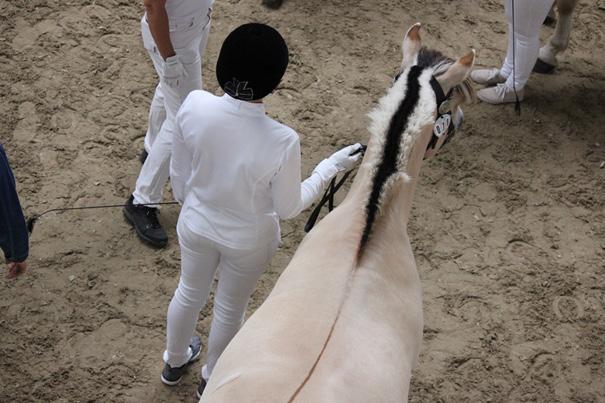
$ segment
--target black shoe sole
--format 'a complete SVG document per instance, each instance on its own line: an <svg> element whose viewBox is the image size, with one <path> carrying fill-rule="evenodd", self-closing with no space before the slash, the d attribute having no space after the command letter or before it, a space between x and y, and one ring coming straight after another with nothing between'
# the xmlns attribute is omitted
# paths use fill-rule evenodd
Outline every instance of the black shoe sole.
<svg viewBox="0 0 605 403"><path fill-rule="evenodd" d="M126 218L127 222L129 222L141 240L152 246L156 248L163 248L168 244L167 240L164 242L155 240L148 237L144 234L140 232L134 223L134 219L130 215L127 208L124 206L123 211L124 217Z"/></svg>
<svg viewBox="0 0 605 403"><path fill-rule="evenodd" d="M176 380L174 381L170 381L164 378L162 374L161 375L161 379L162 383L168 386L174 386L178 384L179 384L183 377L182 376Z"/></svg>
<svg viewBox="0 0 605 403"><path fill-rule="evenodd" d="M535 65L533 69L533 71L539 74L553 74L556 67L550 64L543 61L538 58Z"/></svg>
<svg viewBox="0 0 605 403"><path fill-rule="evenodd" d="M198 388L196 388L196 395L198 399L201 399L202 396L204 391L207 384L207 382L203 379L200 381L202 382ZM201 387L201 391L200 393L200 389Z"/></svg>
<svg viewBox="0 0 605 403"><path fill-rule="evenodd" d="M161 374L161 381L166 385L170 386L174 386L178 384L182 380L183 376L182 376L177 379L173 381L167 380L169 379L164 378L163 374ZM196 354L190 358L186 365L188 366L194 363L199 357L201 353L201 347Z"/></svg>
<svg viewBox="0 0 605 403"><path fill-rule="evenodd" d="M280 8L283 2L283 0L263 0L263 5L271 9L276 9Z"/></svg>

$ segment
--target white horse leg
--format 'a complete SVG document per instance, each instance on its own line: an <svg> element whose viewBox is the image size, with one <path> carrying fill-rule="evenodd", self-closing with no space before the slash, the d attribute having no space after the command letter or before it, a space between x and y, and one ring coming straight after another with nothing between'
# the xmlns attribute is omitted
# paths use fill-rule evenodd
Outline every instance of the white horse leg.
<svg viewBox="0 0 605 403"><path fill-rule="evenodd" d="M577 0L561 0L557 1L558 15L555 32L546 44L540 49L538 59L535 70L540 73L550 73L557 65L557 54L563 51L568 47L572 21L572 14L576 4Z"/></svg>

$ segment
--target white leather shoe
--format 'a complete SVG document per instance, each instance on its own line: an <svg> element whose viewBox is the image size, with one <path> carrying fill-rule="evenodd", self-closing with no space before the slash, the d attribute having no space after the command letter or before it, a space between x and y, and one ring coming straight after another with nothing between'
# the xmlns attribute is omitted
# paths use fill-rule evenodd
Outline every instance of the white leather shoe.
<svg viewBox="0 0 605 403"><path fill-rule="evenodd" d="M478 69L471 72L470 75L471 79L476 83L482 85L492 86L498 84L503 83L507 80L500 75L500 69L494 68L489 69Z"/></svg>
<svg viewBox="0 0 605 403"><path fill-rule="evenodd" d="M477 91L477 97L482 101L491 104L496 104L513 103L516 101L515 94L513 89L509 89L503 84L499 84L492 87L485 88ZM524 96L524 91L525 90L521 89L517 91L517 95L520 101L522 101Z"/></svg>

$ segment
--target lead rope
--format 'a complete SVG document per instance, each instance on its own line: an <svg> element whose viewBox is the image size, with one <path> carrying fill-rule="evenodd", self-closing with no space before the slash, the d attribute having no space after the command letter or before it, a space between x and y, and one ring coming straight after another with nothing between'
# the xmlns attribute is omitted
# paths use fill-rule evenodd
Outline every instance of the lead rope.
<svg viewBox="0 0 605 403"><path fill-rule="evenodd" d="M515 1L511 0L512 4L511 3L512 9L512 25L513 33L512 31L513 51L513 89L515 96L515 110L520 117L521 111L521 106L519 98L517 93L516 86L516 48L515 25Z"/></svg>
<svg viewBox="0 0 605 403"><path fill-rule="evenodd" d="M126 204L114 204L112 205L105 205L85 206L79 207L57 208L47 210L39 214L35 214L27 219L27 229L30 234L33 232L34 226L38 219L47 213L78 210L98 209L105 208L113 208L124 207ZM164 202L141 204L136 204L136 206L147 206L170 205L174 205L179 204L176 200L171 202Z"/></svg>
<svg viewBox="0 0 605 403"><path fill-rule="evenodd" d="M305 232L309 232L313 228L316 223L319 216L321 210L327 201L328 203L328 210L331 212L334 208L334 196L336 193L342 186L348 178L352 172L352 170L345 173L344 175L338 183L336 181L336 177L333 178L330 183L323 195L321 199L312 212L309 217L304 228ZM361 145L361 147L350 155L354 155L358 153L365 153L368 145Z"/></svg>
<svg viewBox="0 0 605 403"><path fill-rule="evenodd" d="M332 179L322 198L316 206L309 217L306 224L304 228L305 232L309 232L313 228L316 223L319 216L321 210L324 205L328 202L328 207L329 211L332 211L334 207L334 196L335 194L349 177L352 171L350 171L345 173L341 180L336 184L336 178Z"/></svg>

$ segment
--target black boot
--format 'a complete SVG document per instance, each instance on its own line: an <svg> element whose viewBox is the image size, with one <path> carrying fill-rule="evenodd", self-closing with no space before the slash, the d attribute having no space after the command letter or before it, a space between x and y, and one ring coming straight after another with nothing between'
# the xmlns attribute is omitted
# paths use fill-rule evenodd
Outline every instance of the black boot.
<svg viewBox="0 0 605 403"><path fill-rule="evenodd" d="M283 1L284 0L263 0L262 3L269 8L273 9L277 9L282 5Z"/></svg>
<svg viewBox="0 0 605 403"><path fill-rule="evenodd" d="M155 247L160 248L167 246L167 236L160 224L157 217L157 213L158 209L145 206L140 206L133 204L133 195L127 201L123 209L124 216L133 226L139 237L144 241Z"/></svg>

